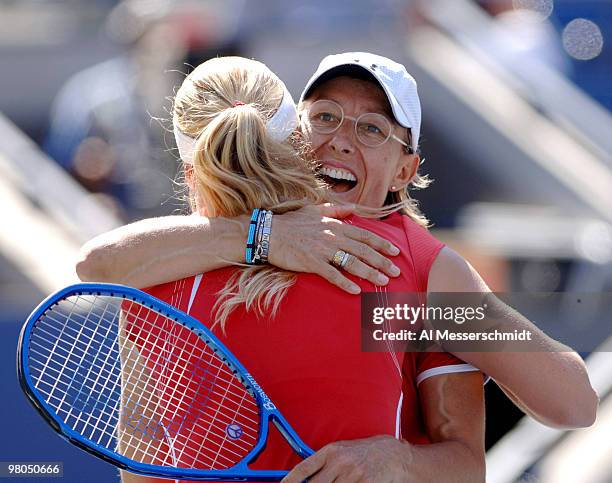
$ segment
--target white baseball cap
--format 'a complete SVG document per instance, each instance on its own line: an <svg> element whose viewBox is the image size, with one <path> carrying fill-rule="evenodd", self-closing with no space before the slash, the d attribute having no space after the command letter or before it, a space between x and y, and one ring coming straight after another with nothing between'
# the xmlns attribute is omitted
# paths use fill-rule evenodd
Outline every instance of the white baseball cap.
<svg viewBox="0 0 612 483"><path fill-rule="evenodd" d="M300 102L310 95L313 89L324 82L338 76L368 73L381 86L387 97L396 121L403 127L411 129L412 149L416 153L420 134L421 118L421 107L415 79L409 74L404 66L388 58L371 53L361 52L349 52L329 55L322 60L317 69L306 85L300 98Z"/></svg>

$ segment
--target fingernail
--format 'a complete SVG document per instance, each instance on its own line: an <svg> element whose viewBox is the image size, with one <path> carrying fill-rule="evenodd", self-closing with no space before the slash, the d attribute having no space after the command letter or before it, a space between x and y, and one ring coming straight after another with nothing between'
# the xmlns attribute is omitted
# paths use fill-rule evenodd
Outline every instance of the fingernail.
<svg viewBox="0 0 612 483"><path fill-rule="evenodd" d="M390 254L393 255L398 255L400 253L400 249L398 247L394 246L392 246L389 251Z"/></svg>
<svg viewBox="0 0 612 483"><path fill-rule="evenodd" d="M389 271L391 275L395 277L399 276L401 272L399 268L397 266L393 265Z"/></svg>
<svg viewBox="0 0 612 483"><path fill-rule="evenodd" d="M349 287L350 292L354 294L358 294L361 292L361 288L357 285L354 284Z"/></svg>
<svg viewBox="0 0 612 483"><path fill-rule="evenodd" d="M389 282L389 278L384 275L380 274L379 274L376 280L378 285L385 285Z"/></svg>

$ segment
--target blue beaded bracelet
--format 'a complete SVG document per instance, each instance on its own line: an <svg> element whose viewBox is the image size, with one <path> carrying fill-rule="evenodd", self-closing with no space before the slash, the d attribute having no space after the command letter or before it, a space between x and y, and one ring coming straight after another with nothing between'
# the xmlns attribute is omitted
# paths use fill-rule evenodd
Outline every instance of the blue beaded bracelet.
<svg viewBox="0 0 612 483"><path fill-rule="evenodd" d="M251 216L247 241L245 253L245 260L247 264L253 264L253 251L255 247L255 238L258 219L259 217L260 209L254 209Z"/></svg>

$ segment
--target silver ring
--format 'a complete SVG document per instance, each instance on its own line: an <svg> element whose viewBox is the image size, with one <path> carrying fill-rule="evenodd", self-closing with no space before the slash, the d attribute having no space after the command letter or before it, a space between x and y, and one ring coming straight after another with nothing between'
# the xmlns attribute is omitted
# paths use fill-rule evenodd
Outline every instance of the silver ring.
<svg viewBox="0 0 612 483"><path fill-rule="evenodd" d="M344 260L347 255L347 253L342 250L338 250L334 255L331 262L334 266L342 268Z"/></svg>
<svg viewBox="0 0 612 483"><path fill-rule="evenodd" d="M353 256L348 253L345 253L340 264L340 267L343 268L346 266L351 256Z"/></svg>

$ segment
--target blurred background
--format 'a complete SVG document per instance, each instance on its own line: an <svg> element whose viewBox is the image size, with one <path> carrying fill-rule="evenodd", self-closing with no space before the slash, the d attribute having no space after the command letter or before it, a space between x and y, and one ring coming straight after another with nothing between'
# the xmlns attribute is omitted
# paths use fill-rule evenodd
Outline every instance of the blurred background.
<svg viewBox="0 0 612 483"><path fill-rule="evenodd" d="M385 55L405 64L418 81L424 115L421 149L426 161L422 169L436 181L427 191L414 193L434 225L434 233L470 260L494 291L611 292L612 283L612 0L311 0L0 0L0 196L4 206L0 219L0 352L2 359L2 413L20 416L1 420L0 459L18 461L65 461L64 481L115 482L117 471L60 441L34 413L16 386L14 354L20 324L45 294L77 279L73 269L79 246L90 237L129 221L185 210L175 187L177 153L168 125L170 96L191 68L212 56L237 54L262 60L284 80L296 98L323 56L340 51L365 50ZM594 385L603 399L596 426L570 433L549 429L522 416L491 382L487 387L488 482L612 482L612 397L612 353L596 351L585 354ZM610 324L609 317L593 323Z"/></svg>

